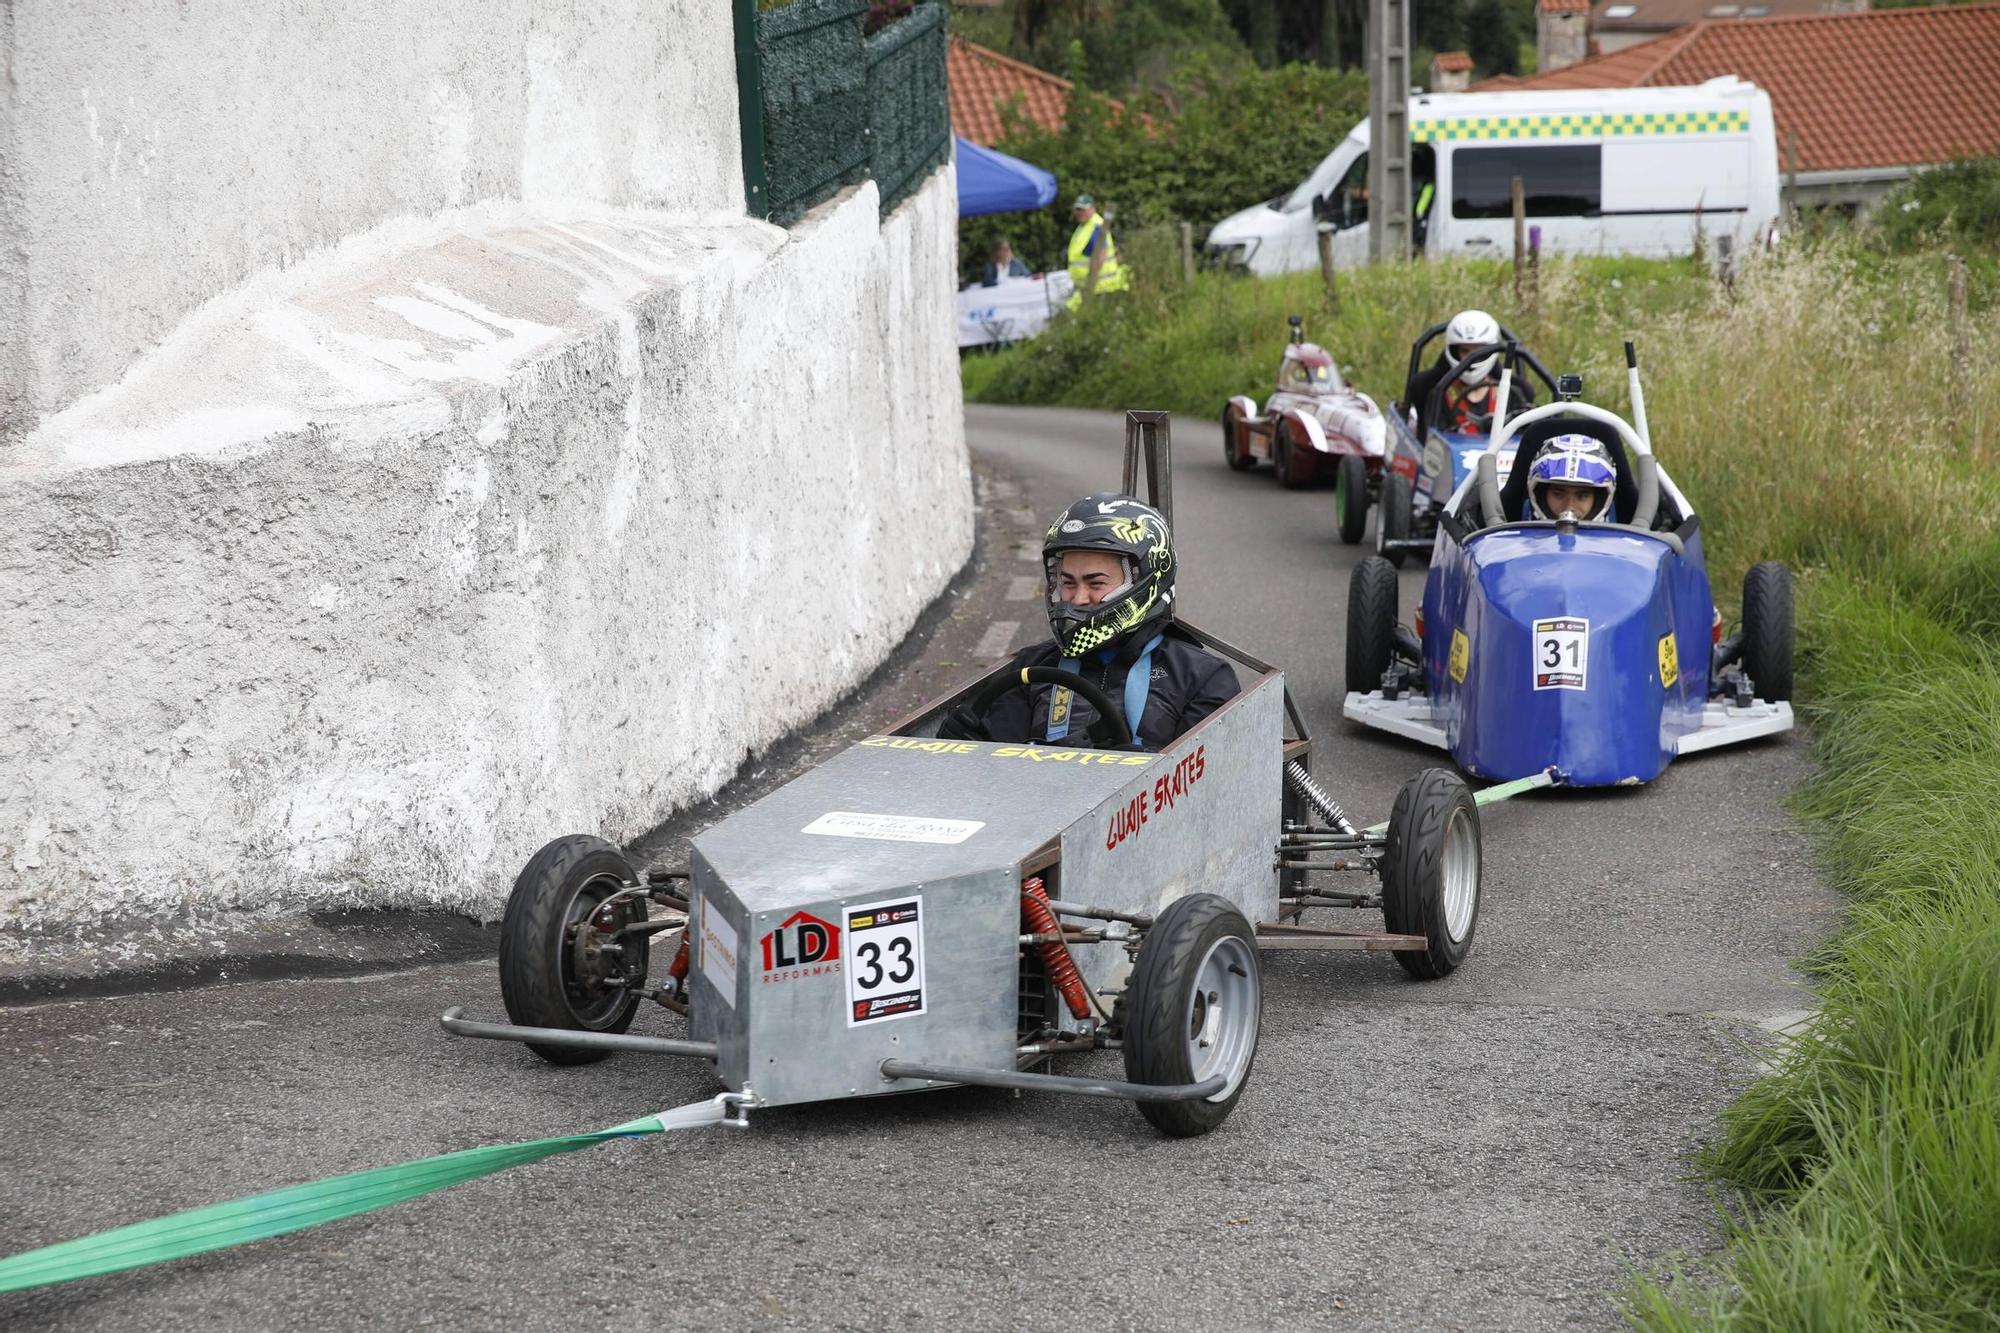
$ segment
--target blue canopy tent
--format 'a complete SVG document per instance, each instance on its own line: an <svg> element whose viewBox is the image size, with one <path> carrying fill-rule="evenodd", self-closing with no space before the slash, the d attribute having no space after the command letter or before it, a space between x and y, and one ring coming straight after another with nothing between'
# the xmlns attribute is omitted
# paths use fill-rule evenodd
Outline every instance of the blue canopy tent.
<svg viewBox="0 0 2000 1333"><path fill-rule="evenodd" d="M1058 189L1054 174L961 137L956 139L959 213L961 218L1042 208L1054 201Z"/></svg>

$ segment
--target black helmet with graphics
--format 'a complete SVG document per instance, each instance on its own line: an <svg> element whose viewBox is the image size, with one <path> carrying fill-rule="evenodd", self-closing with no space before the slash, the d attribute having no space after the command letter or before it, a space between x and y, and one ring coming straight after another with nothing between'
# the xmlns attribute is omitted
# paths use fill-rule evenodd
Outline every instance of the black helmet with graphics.
<svg viewBox="0 0 2000 1333"><path fill-rule="evenodd" d="M1102 492L1075 501L1048 527L1043 544L1049 618L1056 641L1064 657L1072 657L1117 643L1144 626L1162 627L1170 617L1175 573L1171 534L1162 513L1124 494ZM1120 559L1124 577L1120 585L1093 605L1079 607L1062 600L1060 576L1063 552L1101 550Z"/></svg>

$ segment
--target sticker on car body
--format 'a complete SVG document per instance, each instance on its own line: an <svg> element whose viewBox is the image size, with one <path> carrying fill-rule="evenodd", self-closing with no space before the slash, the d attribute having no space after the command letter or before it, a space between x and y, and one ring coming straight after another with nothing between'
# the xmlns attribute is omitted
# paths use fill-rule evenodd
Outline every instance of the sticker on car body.
<svg viewBox="0 0 2000 1333"><path fill-rule="evenodd" d="M1659 638L1658 645L1658 659L1660 671L1660 678L1663 688L1671 688L1679 678L1677 643L1674 633L1670 631Z"/></svg>
<svg viewBox="0 0 2000 1333"><path fill-rule="evenodd" d="M919 1015L926 1011L921 904L921 895L848 908L845 913L849 949L846 973L849 1028Z"/></svg>
<svg viewBox="0 0 2000 1333"><path fill-rule="evenodd" d="M1448 673L1453 681L1461 684L1465 681L1469 664L1469 638L1462 629L1454 629L1450 644L1448 662Z"/></svg>
<svg viewBox="0 0 2000 1333"><path fill-rule="evenodd" d="M984 826L984 821L977 821L837 811L824 814L802 828L802 832L815 835L892 841L955 845L963 842Z"/></svg>
<svg viewBox="0 0 2000 1333"><path fill-rule="evenodd" d="M701 900L699 940L699 959L701 970L725 1001L733 1008L738 966L738 934L732 925L705 895Z"/></svg>
<svg viewBox="0 0 2000 1333"><path fill-rule="evenodd" d="M1587 685L1589 623L1587 619L1572 617L1550 617L1536 620L1533 625L1534 689L1585 689Z"/></svg>

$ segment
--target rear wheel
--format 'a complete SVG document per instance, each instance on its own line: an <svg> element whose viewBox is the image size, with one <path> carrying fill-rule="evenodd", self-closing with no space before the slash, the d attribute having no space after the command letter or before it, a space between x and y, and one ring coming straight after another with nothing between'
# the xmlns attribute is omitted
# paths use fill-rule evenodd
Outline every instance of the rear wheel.
<svg viewBox="0 0 2000 1333"><path fill-rule="evenodd" d="M1481 836L1476 804L1464 781L1447 769L1429 768L1410 778L1398 792L1390 817L1385 852L1379 863L1385 927L1391 933L1425 936L1426 948L1395 951L1398 962L1413 976L1425 980L1445 976L1457 968L1468 954L1476 926L1481 884Z"/></svg>
<svg viewBox="0 0 2000 1333"><path fill-rule="evenodd" d="M1364 534L1368 506L1366 461L1358 455L1344 455L1340 460L1336 476L1336 506L1339 522L1339 534L1343 543L1351 545L1359 542Z"/></svg>
<svg viewBox="0 0 2000 1333"><path fill-rule="evenodd" d="M1393 658L1398 607L1398 588L1396 572L1384 558L1370 555L1357 565L1350 577L1346 627L1346 687L1349 692L1368 693L1379 689Z"/></svg>
<svg viewBox="0 0 2000 1333"><path fill-rule="evenodd" d="M1244 418L1241 406L1233 401L1225 406L1222 415L1223 447L1225 460L1232 470L1245 471L1253 467L1256 461L1249 451L1248 431L1243 424Z"/></svg>
<svg viewBox="0 0 2000 1333"><path fill-rule="evenodd" d="M1280 484L1289 489L1303 488L1310 480L1310 461L1306 453L1293 445L1291 429L1281 417L1274 422L1273 462L1275 475Z"/></svg>
<svg viewBox="0 0 2000 1333"><path fill-rule="evenodd" d="M1192 1101L1136 1103L1143 1117L1171 1137L1190 1137L1210 1132L1228 1116L1244 1090L1254 1058L1261 1012L1261 978L1252 927L1232 903L1215 894L1195 894L1180 898L1163 911L1146 934L1124 999L1125 1021L1122 1043L1128 1080L1153 1085L1188 1084L1222 1074L1228 1081L1222 1090L1208 1098Z"/></svg>
<svg viewBox="0 0 2000 1333"><path fill-rule="evenodd" d="M1405 540L1409 537L1412 523L1413 493L1409 480L1399 473L1387 472L1384 477L1378 508L1378 551L1394 566L1400 569L1409 554L1406 550L1393 547L1388 543Z"/></svg>
<svg viewBox="0 0 2000 1333"><path fill-rule="evenodd" d="M1794 603L1792 578L1788 569L1778 562L1761 562L1746 572L1743 588L1742 611L1743 616L1742 663L1757 696L1770 702L1789 701L1793 692Z"/></svg>
<svg viewBox="0 0 2000 1333"><path fill-rule="evenodd" d="M572 835L552 840L532 857L517 879L503 917L499 962L502 996L509 1018L515 1025L620 1034L628 1029L641 997L628 983L644 980L647 960L647 936L627 936L607 950L618 927L646 919L645 900L636 896L606 907L606 901L637 880L630 862L616 846L590 835ZM530 1043L529 1048L551 1064L572 1065L600 1060L608 1052Z"/></svg>

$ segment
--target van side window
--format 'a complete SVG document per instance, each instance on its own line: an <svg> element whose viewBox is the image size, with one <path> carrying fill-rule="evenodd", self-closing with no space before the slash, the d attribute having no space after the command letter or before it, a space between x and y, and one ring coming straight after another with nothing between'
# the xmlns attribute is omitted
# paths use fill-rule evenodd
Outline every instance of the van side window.
<svg viewBox="0 0 2000 1333"><path fill-rule="evenodd" d="M1512 215L1511 182L1516 175L1522 178L1526 216L1531 217L1581 216L1598 214L1602 201L1601 145L1462 147L1452 152L1452 215L1457 218L1500 218Z"/></svg>

